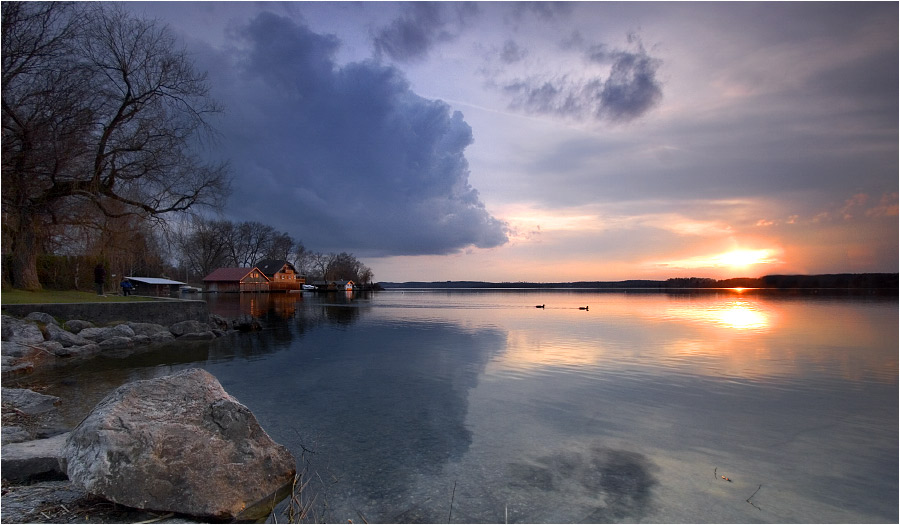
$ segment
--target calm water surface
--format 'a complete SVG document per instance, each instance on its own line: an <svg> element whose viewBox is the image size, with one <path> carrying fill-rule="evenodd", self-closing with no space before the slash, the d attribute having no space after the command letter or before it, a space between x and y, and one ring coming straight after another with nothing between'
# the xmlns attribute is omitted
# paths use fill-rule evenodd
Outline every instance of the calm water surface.
<svg viewBox="0 0 900 525"><path fill-rule="evenodd" d="M896 298L785 296L728 291L693 294L545 291L389 291L366 296L266 295L253 294L209 296L210 310L230 317L246 311L265 319L266 331L115 359L102 358L45 378L53 383L50 392L64 397L73 425L108 391L121 383L199 366L214 374L228 391L251 409L272 437L290 448L312 480L303 497L315 500L314 515L318 521L391 522L898 522L898 304Z"/></svg>

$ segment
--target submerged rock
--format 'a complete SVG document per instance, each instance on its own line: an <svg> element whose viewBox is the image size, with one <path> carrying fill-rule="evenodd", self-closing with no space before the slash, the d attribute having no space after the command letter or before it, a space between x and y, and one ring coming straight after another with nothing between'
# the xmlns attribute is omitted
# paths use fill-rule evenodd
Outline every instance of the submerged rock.
<svg viewBox="0 0 900 525"><path fill-rule="evenodd" d="M64 424L58 405L62 401L58 397L41 394L27 389L9 388L3 387L2 392L2 402L3 436L2 440L4 444L56 436L68 430ZM6 447L4 447L2 456L6 456ZM8 479L4 469L3 476Z"/></svg>
<svg viewBox="0 0 900 525"><path fill-rule="evenodd" d="M107 396L71 434L65 448L68 478L87 491L119 504L140 509L176 513L221 520L254 520L264 517L290 490L295 473L295 460L286 448L274 442L260 426L250 410L228 394L211 374L199 369L191 369L174 375L126 384Z"/></svg>
<svg viewBox="0 0 900 525"><path fill-rule="evenodd" d="M59 397L42 394L28 389L12 388L3 387L1 392L3 404L23 414L30 416L42 414L55 410L60 401Z"/></svg>

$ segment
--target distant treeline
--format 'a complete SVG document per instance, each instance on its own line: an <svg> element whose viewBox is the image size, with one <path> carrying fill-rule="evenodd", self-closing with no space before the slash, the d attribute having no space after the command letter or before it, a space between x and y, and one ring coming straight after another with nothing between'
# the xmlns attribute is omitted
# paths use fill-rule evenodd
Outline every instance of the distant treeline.
<svg viewBox="0 0 900 525"><path fill-rule="evenodd" d="M688 278L672 278L665 280L587 281L547 283L463 281L379 283L384 289L403 289L420 288L443 289L488 289L518 289L523 288L536 289L547 288L576 289L666 289L737 288L794 289L898 289L898 273L865 273L859 274L785 275L769 275L757 278L736 278L720 280L694 277Z"/></svg>

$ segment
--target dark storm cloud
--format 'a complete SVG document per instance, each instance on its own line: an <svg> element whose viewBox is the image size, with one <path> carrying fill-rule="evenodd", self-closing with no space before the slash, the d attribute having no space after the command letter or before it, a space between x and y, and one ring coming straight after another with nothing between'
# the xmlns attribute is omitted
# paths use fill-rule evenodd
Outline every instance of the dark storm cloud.
<svg viewBox="0 0 900 525"><path fill-rule="evenodd" d="M581 118L590 118L612 122L627 122L640 117L655 107L662 98L662 82L656 77L661 61L649 55L637 39L631 34L628 41L637 45L633 51L611 49L605 45L592 45L585 51L584 58L589 63L610 67L607 77L586 78L567 75L552 78L532 77L511 81L502 85L502 91L511 97L510 107L536 113ZM563 48L578 47L579 41L573 38L563 42Z"/></svg>
<svg viewBox="0 0 900 525"><path fill-rule="evenodd" d="M263 12L236 33L236 49L211 58L220 62L210 70L211 79L230 111L224 137L237 179L231 210L242 218L264 222L292 234L310 248L323 251L352 251L361 256L451 253L468 246L491 247L506 243L505 225L487 213L476 190L468 184L469 167L463 151L473 142L472 130L459 112L453 113L445 103L418 97L398 70L372 62L354 63L338 67L332 59L339 44L334 37L316 34L286 18Z"/></svg>
<svg viewBox="0 0 900 525"><path fill-rule="evenodd" d="M427 57L430 50L438 43L455 40L461 30L463 23L477 11L477 6L471 3L445 4L438 2L413 2L405 5L405 13L388 26L378 31L373 37L375 50L379 55L386 55L392 59L401 62L421 60Z"/></svg>
<svg viewBox="0 0 900 525"><path fill-rule="evenodd" d="M599 87L596 97L598 101L595 116L615 121L627 121L639 117L655 106L662 99L662 87L655 75L660 61L651 57L642 50L638 53L633 53L618 51L612 54L612 67L609 77Z"/></svg>

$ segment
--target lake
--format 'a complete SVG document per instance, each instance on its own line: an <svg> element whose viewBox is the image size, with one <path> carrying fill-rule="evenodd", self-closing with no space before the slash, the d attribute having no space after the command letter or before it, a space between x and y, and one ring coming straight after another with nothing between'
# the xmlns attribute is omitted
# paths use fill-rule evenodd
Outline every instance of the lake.
<svg viewBox="0 0 900 525"><path fill-rule="evenodd" d="M46 376L51 392L66 399L66 416L75 424L109 390L125 382L201 366L216 376L228 392L250 408L273 439L291 449L310 483L302 494L315 521L468 523L683 522L898 522L898 297L800 295L728 290L674 293L543 290L403 290L362 295L254 294L208 296L210 310L233 318L242 311L262 318L266 330L119 358L100 358Z"/></svg>

